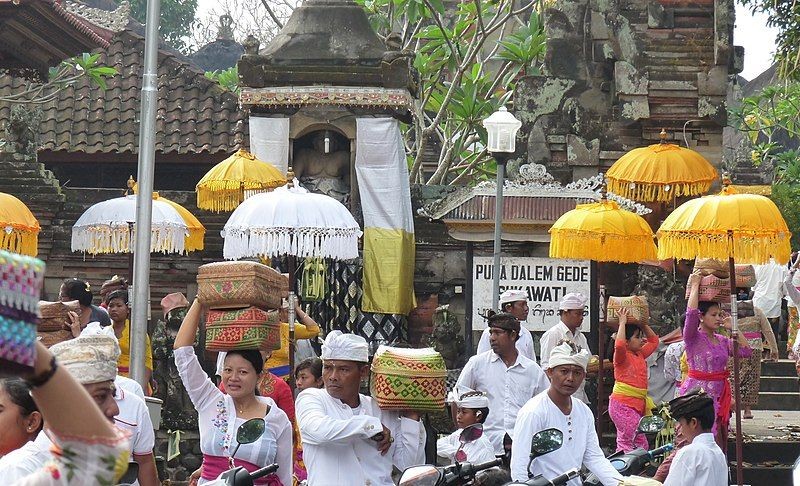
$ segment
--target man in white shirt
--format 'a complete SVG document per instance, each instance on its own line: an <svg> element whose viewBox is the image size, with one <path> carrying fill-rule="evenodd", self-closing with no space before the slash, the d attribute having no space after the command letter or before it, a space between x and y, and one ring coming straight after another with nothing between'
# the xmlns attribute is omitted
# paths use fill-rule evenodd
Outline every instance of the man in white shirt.
<svg viewBox="0 0 800 486"><path fill-rule="evenodd" d="M115 390L114 381L117 370L117 362L120 352L116 339L108 336L83 336L51 346L50 350L57 359L60 365L69 371L77 381L81 383L106 417L113 422L115 416L119 414L119 409L114 399ZM53 444L49 435L47 423L44 423L44 428L35 439L0 459L0 474L3 484L11 484L41 469L52 457L50 450ZM80 421L80 416L74 418Z"/></svg>
<svg viewBox="0 0 800 486"><path fill-rule="evenodd" d="M681 448L675 456L670 467L664 486L680 486L696 484L706 486L727 486L729 482L729 472L725 456L717 444L711 431L715 418L713 399L701 390L696 389L669 402L671 416L677 420L683 434L689 444Z"/></svg>
<svg viewBox="0 0 800 486"><path fill-rule="evenodd" d="M770 322L774 333L777 339L779 332L779 323L781 315L781 303L784 295L783 290L783 283L788 272L787 266L776 263L772 258L769 263L762 265L754 265L756 276L756 283L752 288L753 296L752 300L753 306L762 310Z"/></svg>
<svg viewBox="0 0 800 486"><path fill-rule="evenodd" d="M158 477L153 451L155 438L153 426L143 395L138 395L142 390L138 383L125 377L117 376L115 380L116 391L115 400L119 409L119 414L113 418L115 423L119 428L130 431L131 451L132 455L131 460L138 464L138 472L137 479L132 486L143 486L147 485L156 486L160 484Z"/></svg>
<svg viewBox="0 0 800 486"><path fill-rule="evenodd" d="M324 389L311 388L301 391L296 402L296 416L303 444L303 456L308 474L308 484L315 486L338 486L347 484L377 486L392 486L392 466L402 470L413 465L425 464L425 432L418 413L409 411L400 413L381 410L373 399L359 393L360 382L367 377L369 371L367 342L360 336L333 331L327 335L322 349Z"/></svg>
<svg viewBox="0 0 800 486"><path fill-rule="evenodd" d="M584 465L599 478L604 486L617 486L623 478L603 455L596 433L593 414L586 404L572 398L584 379L590 355L587 350L579 350L572 342L565 342L555 346L550 355L550 366L547 372L550 382L549 388L528 401L519 412L515 426L511 460L511 474L514 481L526 481L533 476L542 475L547 479L552 479L573 468L580 470ZM530 448L533 435L548 428L555 428L563 432L563 445L558 449L530 461ZM579 477L568 482L567 486L579 486L583 483Z"/></svg>
<svg viewBox="0 0 800 486"><path fill-rule="evenodd" d="M549 367L549 357L553 349L560 341L567 340L574 343L584 349L589 350L588 342L585 336L580 330L583 321L588 299L580 293L567 293L559 303L559 311L560 322L544 333L540 341L540 361L542 369L546 371ZM586 381L583 381L574 396L585 403L589 401L584 389Z"/></svg>
<svg viewBox="0 0 800 486"><path fill-rule="evenodd" d="M520 322L516 317L508 313L499 313L490 317L488 323L491 349L470 358L464 367L457 381L457 386L469 388L486 392L489 400L490 413L484 425L484 433L491 442L497 455L505 454L503 442L506 433L513 439L514 425L519 409L532 397L548 388L549 383L544 373L536 363L519 352L515 344L520 334Z"/></svg>
<svg viewBox="0 0 800 486"><path fill-rule="evenodd" d="M519 290L506 290L499 296L499 304L501 311L511 314L521 322L520 334L516 344L519 353L531 360L536 361L536 356L533 344L533 339L531 333L524 325L528 318L529 310L527 302L527 292ZM487 327L482 334L478 344L476 354L484 353L490 349L489 336L489 328Z"/></svg>

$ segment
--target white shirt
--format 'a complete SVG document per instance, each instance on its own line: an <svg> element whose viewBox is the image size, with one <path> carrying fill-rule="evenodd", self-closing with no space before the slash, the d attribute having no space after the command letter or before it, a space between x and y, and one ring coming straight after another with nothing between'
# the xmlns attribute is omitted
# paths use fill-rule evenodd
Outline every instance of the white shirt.
<svg viewBox="0 0 800 486"><path fill-rule="evenodd" d="M773 259L770 263L762 265L754 265L756 276L756 283L753 289L753 305L763 311L767 318L776 318L781 316L781 302L783 295L783 283L788 270L784 265L776 264Z"/></svg>
<svg viewBox="0 0 800 486"><path fill-rule="evenodd" d="M123 376L117 375L114 381L116 389L122 389L141 398L144 402L144 394L143 389L139 383L132 379Z"/></svg>
<svg viewBox="0 0 800 486"><path fill-rule="evenodd" d="M573 468L580 470L583 464L599 478L604 486L617 486L623 478L603 455L595 430L594 417L588 406L579 400L572 400L571 415L565 415L553 402L545 391L528 401L519 412L515 428L511 460L511 475L513 480L520 481L528 480L529 473L533 476L541 474L547 479L552 479ZM534 434L549 428L556 428L563 432L563 444L559 449L534 459L529 472L530 450L531 440ZM574 478L567 483L568 486L582 486L582 479Z"/></svg>
<svg viewBox="0 0 800 486"><path fill-rule="evenodd" d="M462 450L466 455L465 461L475 464L491 461L496 458L493 446L489 440L483 435L476 440L465 444ZM451 434L437 440L437 456L448 459L453 464L456 453L461 446L460 441L460 435L463 429L458 429Z"/></svg>
<svg viewBox="0 0 800 486"><path fill-rule="evenodd" d="M390 486L395 485L391 477L393 465L402 470L408 467L425 463L425 434L422 422L400 417L397 412L382 411L370 397L359 395L360 405L356 410L332 396L324 389L310 388L299 393L296 402L296 415L303 446L303 457L308 473L308 486L338 486L347 485ZM395 440L385 455L381 455L377 448L377 443L370 438L383 431L383 426L387 427Z"/></svg>
<svg viewBox="0 0 800 486"><path fill-rule="evenodd" d="M711 433L702 433L694 438L692 442L679 450L673 460L667 477L664 486L680 486L696 484L706 486L727 486L729 473L726 460L722 451L716 443Z"/></svg>
<svg viewBox="0 0 800 486"><path fill-rule="evenodd" d="M543 370L549 369L549 357L554 347L562 340L568 340L576 344L589 351L589 345L586 337L579 329L573 334L563 322L559 321L556 325L552 327L542 335L540 342L540 363ZM589 402L588 398L585 391L585 379L573 395L574 397L579 399L585 403Z"/></svg>
<svg viewBox="0 0 800 486"><path fill-rule="evenodd" d="M536 358L533 342L532 334L523 324L520 329L519 337L516 342L516 347L519 353L531 360L535 362ZM482 334L478 344L476 354L480 354L491 350L489 338L489 328L486 328Z"/></svg>
<svg viewBox="0 0 800 486"><path fill-rule="evenodd" d="M236 447L236 412L232 398L218 389L209 378L198 362L192 346L185 346L174 350L175 363L185 388L198 413L198 424L200 436L200 448L204 455L229 457ZM264 417L266 428L260 439L250 444L244 444L237 450L235 458L263 467L276 462L279 467L276 475L284 485L292 485L292 427L286 415L271 398L255 396L260 402L269 406L269 410ZM208 482L201 478L198 485Z"/></svg>
<svg viewBox="0 0 800 486"><path fill-rule="evenodd" d="M519 409L532 397L549 388L549 382L543 371L535 362L519 353L515 364L508 367L497 354L490 350L471 357L463 369L456 384L486 393L489 401L489 413L484 423L484 433L493 445L496 454L503 454L503 438L506 433L513 437L514 425Z"/></svg>
<svg viewBox="0 0 800 486"><path fill-rule="evenodd" d="M33 441L29 441L20 448L10 452L0 459L0 477L3 478L3 484L10 484L40 470L47 462L53 459L50 449L53 444L43 429Z"/></svg>
<svg viewBox="0 0 800 486"><path fill-rule="evenodd" d="M119 414L113 418L116 426L130 432L131 461L135 461L134 456L143 456L153 453L155 436L152 422L145 401L129 390L137 391L137 387L132 385L139 383L127 378L118 376L115 380L116 391L115 400L119 409ZM131 486L139 486L138 480L134 480ZM138 386L138 391L141 391L141 386Z"/></svg>

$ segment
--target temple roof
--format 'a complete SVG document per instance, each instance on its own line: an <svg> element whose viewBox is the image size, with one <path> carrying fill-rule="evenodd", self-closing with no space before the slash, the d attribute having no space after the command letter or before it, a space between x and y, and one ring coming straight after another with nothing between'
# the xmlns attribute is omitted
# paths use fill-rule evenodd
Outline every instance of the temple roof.
<svg viewBox="0 0 800 486"><path fill-rule="evenodd" d="M98 47L104 47L109 44L77 17L66 10L61 3L53 0L0 0L0 68L16 74L45 77L50 67L57 65L63 60L91 50Z"/></svg>

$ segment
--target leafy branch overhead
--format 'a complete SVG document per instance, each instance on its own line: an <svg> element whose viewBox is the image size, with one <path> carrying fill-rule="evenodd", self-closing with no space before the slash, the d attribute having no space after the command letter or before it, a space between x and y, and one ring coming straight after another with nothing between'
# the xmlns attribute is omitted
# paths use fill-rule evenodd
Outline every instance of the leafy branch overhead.
<svg viewBox="0 0 800 486"><path fill-rule="evenodd" d="M487 136L481 122L510 99L519 76L538 74L545 53L546 37L542 23L531 2L516 10L512 0L489 2L474 0L445 5L441 0L358 0L367 12L373 27L385 38L392 32L398 32L404 49L416 52L414 67L419 71L421 84L420 102L414 126L406 127L405 135L412 182L432 184L464 184L494 176L494 162L486 150ZM431 172L422 166L423 159L429 155L431 139L438 140L440 147L435 169Z"/></svg>
<svg viewBox="0 0 800 486"><path fill-rule="evenodd" d="M100 53L92 54L85 53L80 56L64 60L57 66L50 69L47 82L30 84L24 89L16 93L0 96L0 102L25 104L29 103L36 104L44 104L56 98L59 92L72 85L81 78L88 77L91 83L96 85L105 90L107 86L107 78L114 76L119 72L114 68L98 64Z"/></svg>

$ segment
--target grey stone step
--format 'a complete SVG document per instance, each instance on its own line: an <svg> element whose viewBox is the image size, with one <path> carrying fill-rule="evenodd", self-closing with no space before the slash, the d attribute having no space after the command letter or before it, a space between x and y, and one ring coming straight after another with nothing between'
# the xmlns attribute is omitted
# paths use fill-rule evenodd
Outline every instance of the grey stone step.
<svg viewBox="0 0 800 486"><path fill-rule="evenodd" d="M762 363L762 376L782 376L784 377L797 376L795 367L795 363L793 360L785 359L781 359L776 362L766 362Z"/></svg>
<svg viewBox="0 0 800 486"><path fill-rule="evenodd" d="M770 440L772 441L744 442L742 445L743 456L747 462L754 465L768 461L777 461L782 464L787 465L792 465L800 453L800 442L784 440ZM728 444L728 456L729 460L735 461L735 441L732 437ZM765 483L751 483L754 484L767 484Z"/></svg>
<svg viewBox="0 0 800 486"><path fill-rule="evenodd" d="M764 486L768 485L779 486L788 486L792 484L792 467L787 465L773 467L757 466L748 466L743 468L743 484L755 486ZM736 466L734 459L733 464L730 468L731 480L730 484L736 484ZM728 457L735 458L735 455Z"/></svg>
<svg viewBox="0 0 800 486"><path fill-rule="evenodd" d="M760 382L760 392L798 392L800 389L800 384L797 377L769 376L762 376Z"/></svg>
<svg viewBox="0 0 800 486"><path fill-rule="evenodd" d="M760 392L757 406L753 407L754 409L763 410L787 410L800 411L800 393L796 390L792 392Z"/></svg>

